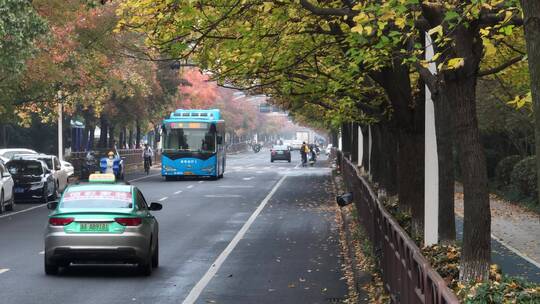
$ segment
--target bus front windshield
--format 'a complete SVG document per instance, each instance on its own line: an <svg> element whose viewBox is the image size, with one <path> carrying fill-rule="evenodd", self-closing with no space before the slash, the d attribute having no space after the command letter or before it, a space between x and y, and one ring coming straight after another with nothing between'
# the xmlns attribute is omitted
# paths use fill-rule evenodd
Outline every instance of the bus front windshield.
<svg viewBox="0 0 540 304"><path fill-rule="evenodd" d="M178 151L201 152L215 152L215 133L207 129L194 129L180 128L178 129L169 129L166 134L163 147L164 151Z"/></svg>

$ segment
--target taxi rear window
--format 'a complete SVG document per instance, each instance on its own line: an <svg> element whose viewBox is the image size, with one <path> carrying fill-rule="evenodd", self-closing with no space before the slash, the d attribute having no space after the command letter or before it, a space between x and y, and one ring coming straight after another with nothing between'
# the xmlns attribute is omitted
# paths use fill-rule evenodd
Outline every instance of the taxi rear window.
<svg viewBox="0 0 540 304"><path fill-rule="evenodd" d="M75 190L65 193L62 199L61 208L133 208L133 201L131 192L104 190Z"/></svg>

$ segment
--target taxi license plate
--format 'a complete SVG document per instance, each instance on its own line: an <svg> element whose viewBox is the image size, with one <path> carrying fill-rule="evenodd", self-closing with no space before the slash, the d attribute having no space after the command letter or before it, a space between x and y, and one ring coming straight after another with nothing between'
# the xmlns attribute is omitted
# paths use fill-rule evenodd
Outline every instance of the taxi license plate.
<svg viewBox="0 0 540 304"><path fill-rule="evenodd" d="M107 232L109 229L109 224L105 223L81 223L80 226L80 231L83 232Z"/></svg>
<svg viewBox="0 0 540 304"><path fill-rule="evenodd" d="M284 152L282 151L278 151L277 154L284 154Z"/></svg>

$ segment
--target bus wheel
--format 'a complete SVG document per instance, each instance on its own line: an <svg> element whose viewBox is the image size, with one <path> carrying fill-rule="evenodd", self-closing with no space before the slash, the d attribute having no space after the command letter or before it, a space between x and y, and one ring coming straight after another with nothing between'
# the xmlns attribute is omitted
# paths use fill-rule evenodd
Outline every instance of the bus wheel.
<svg viewBox="0 0 540 304"><path fill-rule="evenodd" d="M224 176L223 172L222 174L218 175L218 178L223 178Z"/></svg>

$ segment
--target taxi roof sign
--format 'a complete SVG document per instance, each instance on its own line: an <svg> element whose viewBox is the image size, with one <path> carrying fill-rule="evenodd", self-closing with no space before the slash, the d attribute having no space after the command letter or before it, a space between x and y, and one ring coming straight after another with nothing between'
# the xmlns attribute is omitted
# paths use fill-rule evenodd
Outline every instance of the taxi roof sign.
<svg viewBox="0 0 540 304"><path fill-rule="evenodd" d="M91 174L89 177L89 182L92 183L115 183L116 179L114 174L106 173L102 174L94 173L96 174Z"/></svg>

